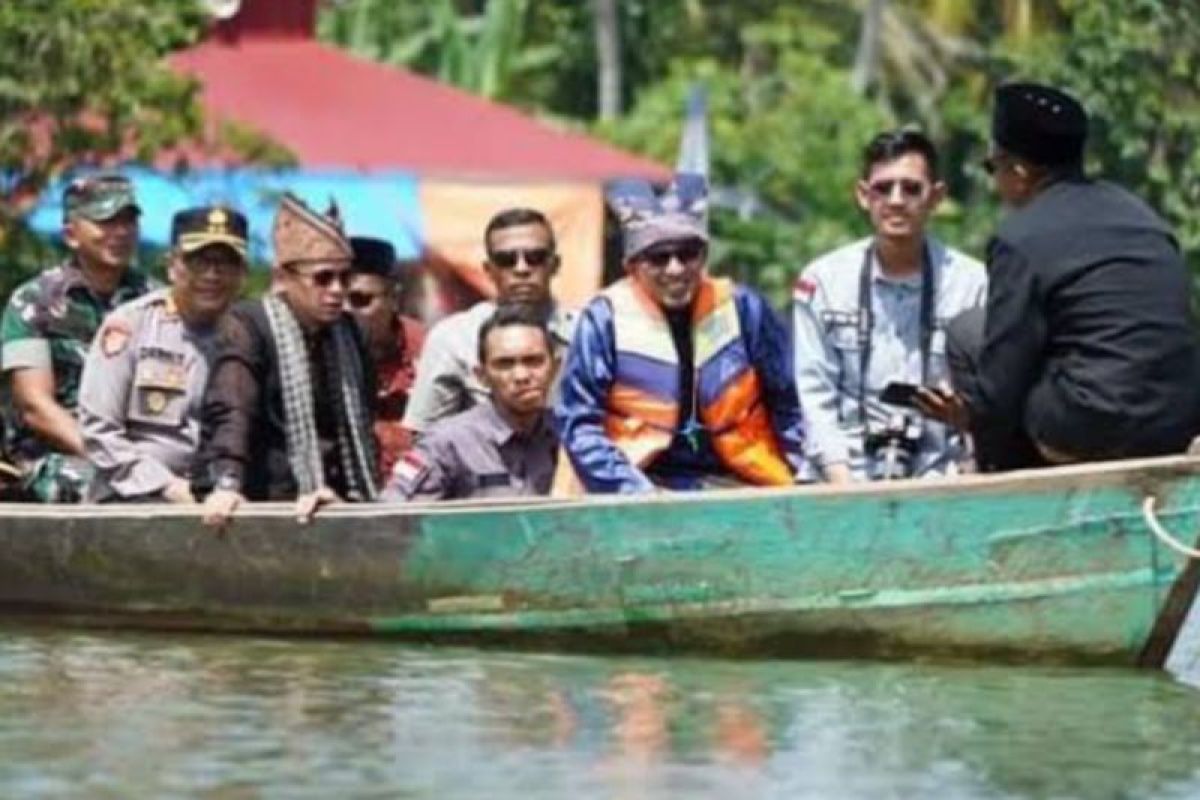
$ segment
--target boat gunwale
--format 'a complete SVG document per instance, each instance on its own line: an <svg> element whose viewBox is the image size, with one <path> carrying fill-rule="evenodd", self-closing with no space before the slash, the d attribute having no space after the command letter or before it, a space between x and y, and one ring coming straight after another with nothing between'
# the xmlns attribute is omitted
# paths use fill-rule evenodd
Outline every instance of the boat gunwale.
<svg viewBox="0 0 1200 800"><path fill-rule="evenodd" d="M1200 456L1182 455L1051 467L1002 473L961 475L890 482L856 483L848 485L808 484L780 487L753 487L717 489L688 493L672 492L632 495L588 495L576 498L530 497L396 503L336 504L322 509L318 519L372 517L409 517L480 514L503 510L512 512L678 505L681 501L710 503L746 500L765 500L801 497L819 499L847 497L904 499L951 493L960 497L1030 489L1042 494L1060 488L1158 482L1200 473ZM59 518L100 517L105 519L196 518L200 507L162 503L106 504L56 504L0 503L0 518ZM234 514L234 521L259 517L272 518L294 516L292 502L247 502Z"/></svg>

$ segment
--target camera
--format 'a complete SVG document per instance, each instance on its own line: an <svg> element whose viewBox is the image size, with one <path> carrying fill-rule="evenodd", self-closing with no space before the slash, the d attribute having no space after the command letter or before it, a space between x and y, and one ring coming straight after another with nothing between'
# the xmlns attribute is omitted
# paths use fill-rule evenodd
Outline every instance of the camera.
<svg viewBox="0 0 1200 800"><path fill-rule="evenodd" d="M891 480L912 477L916 465L915 461L923 433L923 424L919 417L895 412L889 417L887 423L882 427L869 426L864 441L864 451L869 460L868 467L872 472L870 476L872 480Z"/></svg>

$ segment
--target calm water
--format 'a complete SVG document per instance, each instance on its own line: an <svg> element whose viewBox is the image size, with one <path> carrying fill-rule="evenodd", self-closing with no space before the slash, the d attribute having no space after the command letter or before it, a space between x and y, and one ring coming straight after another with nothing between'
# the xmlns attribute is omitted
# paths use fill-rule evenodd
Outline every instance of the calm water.
<svg viewBox="0 0 1200 800"><path fill-rule="evenodd" d="M0 630L0 797L154 797L675 798L1085 797L1200 798L1200 693L1156 675L1122 671L604 658L414 648L386 643L112 634L11 628Z"/></svg>

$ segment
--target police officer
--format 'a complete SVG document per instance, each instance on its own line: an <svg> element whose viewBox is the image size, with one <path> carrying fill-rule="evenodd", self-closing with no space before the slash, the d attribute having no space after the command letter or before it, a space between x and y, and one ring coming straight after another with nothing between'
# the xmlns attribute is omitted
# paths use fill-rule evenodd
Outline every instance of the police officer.
<svg viewBox="0 0 1200 800"><path fill-rule="evenodd" d="M393 501L409 501L539 495L548 494L554 476L557 444L546 403L556 370L553 340L540 313L526 305L500 305L479 331L477 379L491 391L488 400L468 410L437 422L423 434L414 448L399 456L382 499Z"/></svg>
<svg viewBox="0 0 1200 800"><path fill-rule="evenodd" d="M1082 169L1089 120L1082 106L1071 95L1047 86L1019 82L998 88L995 99L991 151L986 163L1001 199L1011 211L990 243L988 254L990 281L986 312L966 315L950 327L955 393L925 392L922 401L927 413L971 429L981 469L1001 470L1064 462L1146 456L1183 452L1195 430L1200 387L1188 271L1170 227L1142 201L1113 184L1087 178Z"/></svg>
<svg viewBox="0 0 1200 800"><path fill-rule="evenodd" d="M173 219L168 271L172 285L121 306L106 319L87 356L80 390L79 413L85 447L95 471L87 496L93 502L140 499L193 503L190 485L192 463L199 443L199 412L215 344L217 322L240 291L246 271L247 221L240 213L221 207L202 207L179 212Z"/></svg>
<svg viewBox="0 0 1200 800"><path fill-rule="evenodd" d="M856 185L856 200L874 227L873 235L822 256L803 271L794 288L795 375L800 399L808 425L808 451L812 464L825 480L838 483L858 479L941 473L951 470L961 454L958 439L944 425L924 422L914 410L882 402L880 394L889 383L934 384L947 379L944 325L963 310L983 305L987 279L982 265L925 233L928 218L946 194L939 176L937 153L931 141L918 131L902 130L878 134L864 149L861 176Z"/></svg>
<svg viewBox="0 0 1200 800"><path fill-rule="evenodd" d="M128 180L117 174L102 174L73 181L65 190L63 239L71 254L67 260L16 288L0 321L0 356L12 403L7 409L6 450L24 475L24 491L41 502L78 502L82 497L91 475L75 413L81 372L88 347L107 313L117 306L145 294L151 287L145 276L130 266L137 249L140 211Z"/></svg>

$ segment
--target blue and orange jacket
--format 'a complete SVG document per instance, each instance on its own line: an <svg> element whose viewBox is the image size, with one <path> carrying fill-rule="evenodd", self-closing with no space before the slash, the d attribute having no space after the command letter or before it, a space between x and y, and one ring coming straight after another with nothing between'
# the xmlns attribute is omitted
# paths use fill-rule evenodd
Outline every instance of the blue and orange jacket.
<svg viewBox="0 0 1200 800"><path fill-rule="evenodd" d="M789 337L761 295L727 281L705 278L693 306L694 405L701 435L688 437L680 418L680 363L668 322L658 306L629 279L618 281L584 310L564 366L555 414L560 437L579 478L590 492L647 492L657 484L679 489L695 488L704 475L731 474L750 484L774 485L790 484L802 452L802 419L791 373Z"/></svg>

